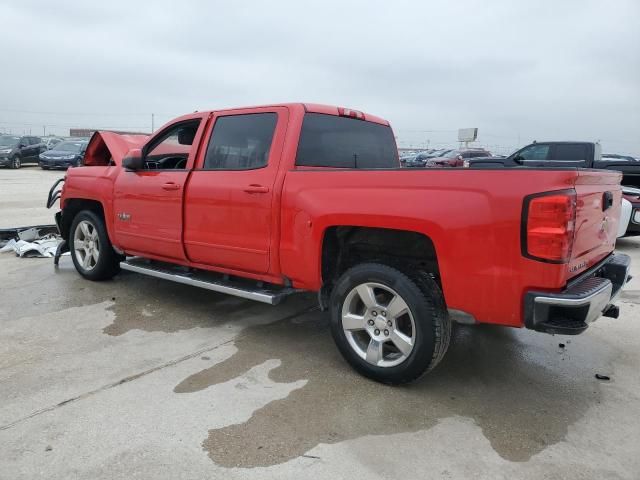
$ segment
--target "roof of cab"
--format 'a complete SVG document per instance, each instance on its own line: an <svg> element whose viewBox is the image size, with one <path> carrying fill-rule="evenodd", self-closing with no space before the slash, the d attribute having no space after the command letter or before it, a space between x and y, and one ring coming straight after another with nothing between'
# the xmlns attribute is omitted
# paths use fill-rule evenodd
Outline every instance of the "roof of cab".
<svg viewBox="0 0 640 480"><path fill-rule="evenodd" d="M240 110L263 109L277 107L284 107L294 109L302 109L306 112L334 115L338 116L340 107L336 106L311 103L280 103L278 104L257 105L251 106L237 107L203 111L195 112L177 117L169 122L173 124L176 120L187 119L204 114L227 112ZM383 118L362 112L364 115L364 120L389 126L389 122Z"/></svg>

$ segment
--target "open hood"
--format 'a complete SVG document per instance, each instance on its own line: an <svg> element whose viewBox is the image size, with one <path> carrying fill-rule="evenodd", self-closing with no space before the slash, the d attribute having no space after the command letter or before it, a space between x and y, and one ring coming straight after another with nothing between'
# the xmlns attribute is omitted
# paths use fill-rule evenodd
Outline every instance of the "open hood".
<svg viewBox="0 0 640 480"><path fill-rule="evenodd" d="M97 131L92 136L87 147L84 159L84 166L96 166L121 165L122 160L128 151L133 148L141 148L146 143L150 136L142 134L123 134L107 131Z"/></svg>

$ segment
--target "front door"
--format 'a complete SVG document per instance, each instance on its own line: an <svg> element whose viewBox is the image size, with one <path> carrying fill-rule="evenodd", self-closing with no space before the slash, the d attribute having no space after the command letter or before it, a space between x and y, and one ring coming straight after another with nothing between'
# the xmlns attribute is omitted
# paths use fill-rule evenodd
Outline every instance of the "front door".
<svg viewBox="0 0 640 480"><path fill-rule="evenodd" d="M194 262L243 272L264 273L269 272L270 252L274 220L272 206L278 169L288 117L287 108L266 108L262 110L239 110L216 115L213 129L192 173L185 195L186 207L185 211L184 242L188 258Z"/></svg>
<svg viewBox="0 0 640 480"><path fill-rule="evenodd" d="M183 218L182 212L184 187L195 158L195 149L202 131L202 117L177 122L158 133L142 150L144 165L142 169L134 171L121 170L115 183L114 192L114 227L117 244L128 253L154 256L172 260L184 260L184 250L182 244L182 234Z"/></svg>

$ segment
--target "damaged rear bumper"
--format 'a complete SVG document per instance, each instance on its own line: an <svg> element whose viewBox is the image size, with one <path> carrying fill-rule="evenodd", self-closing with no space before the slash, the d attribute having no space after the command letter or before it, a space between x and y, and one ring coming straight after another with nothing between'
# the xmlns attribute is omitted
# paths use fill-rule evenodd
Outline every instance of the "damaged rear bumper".
<svg viewBox="0 0 640 480"><path fill-rule="evenodd" d="M531 291L525 295L524 310L525 326L531 329L548 333L567 334L578 334L586 330L589 324L601 316L618 317L618 308L613 303L626 283L632 278L629 274L631 261L629 256L624 254L613 254L584 274L570 282L563 291L555 293Z"/></svg>

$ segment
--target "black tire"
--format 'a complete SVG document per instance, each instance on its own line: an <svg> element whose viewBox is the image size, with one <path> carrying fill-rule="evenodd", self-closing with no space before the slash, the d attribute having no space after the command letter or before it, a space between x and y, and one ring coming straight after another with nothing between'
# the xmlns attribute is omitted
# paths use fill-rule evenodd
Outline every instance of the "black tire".
<svg viewBox="0 0 640 480"><path fill-rule="evenodd" d="M22 164L20 157L16 156L11 160L11 163L10 168L14 169L18 169L21 168L21 164Z"/></svg>
<svg viewBox="0 0 640 480"><path fill-rule="evenodd" d="M446 309L442 293L436 282L429 275L418 273L409 275L393 267L376 263L364 263L349 269L337 281L331 295L330 305L332 334L338 348L343 356L352 367L361 374L376 381L389 384L404 384L415 380L435 367L443 357L448 348L451 336L451 325ZM412 350L400 364L389 366L378 366L368 362L351 345L343 328L342 317L343 307L350 293L358 286L368 283L380 284L396 292L406 304L414 321L415 327ZM369 333L364 332L364 342L368 337Z"/></svg>
<svg viewBox="0 0 640 480"><path fill-rule="evenodd" d="M47 170L50 168L47 166L41 166L41 169L43 170Z"/></svg>
<svg viewBox="0 0 640 480"><path fill-rule="evenodd" d="M75 267L79 274L89 280L97 281L110 279L120 271L119 263L123 258L115 252L109 239L103 219L93 211L87 210L82 210L74 218L70 229L68 242L72 259ZM98 259L96 260L94 265L89 268L85 268L82 263L81 255L76 249L76 231L82 222L86 222L92 226L97 234L97 243L99 247Z"/></svg>

